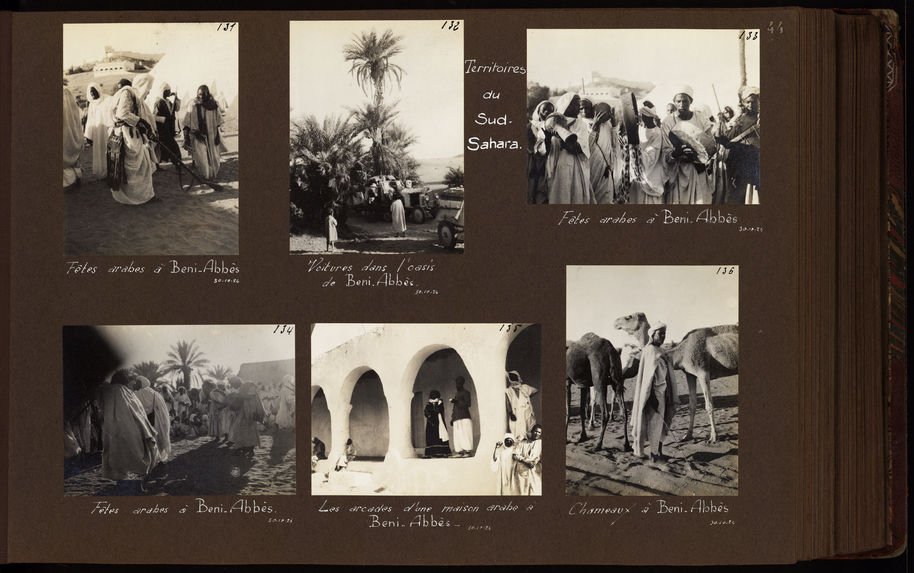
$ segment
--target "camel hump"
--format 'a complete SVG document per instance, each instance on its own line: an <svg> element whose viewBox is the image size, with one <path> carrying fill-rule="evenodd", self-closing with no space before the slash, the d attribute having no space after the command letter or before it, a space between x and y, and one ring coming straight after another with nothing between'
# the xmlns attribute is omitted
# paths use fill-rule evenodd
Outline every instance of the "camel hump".
<svg viewBox="0 0 914 573"><path fill-rule="evenodd" d="M593 344L598 344L602 340L606 340L598 335L592 332L588 332L579 339L578 344L585 346L589 346Z"/></svg>
<svg viewBox="0 0 914 573"><path fill-rule="evenodd" d="M682 337L681 342L683 342L687 339L693 336L700 337L708 337L721 334L732 333L738 334L738 325L719 325L717 326L697 328L689 331Z"/></svg>
<svg viewBox="0 0 914 573"><path fill-rule="evenodd" d="M735 370L738 368L738 357L739 351L738 332L724 332L707 338L707 344L708 352L712 359L726 369Z"/></svg>
<svg viewBox="0 0 914 573"><path fill-rule="evenodd" d="M592 361L604 380L617 379L621 371L620 353L610 341L591 332L584 335L577 342L570 342L566 350L566 377L580 384L589 385L593 383L592 376Z"/></svg>

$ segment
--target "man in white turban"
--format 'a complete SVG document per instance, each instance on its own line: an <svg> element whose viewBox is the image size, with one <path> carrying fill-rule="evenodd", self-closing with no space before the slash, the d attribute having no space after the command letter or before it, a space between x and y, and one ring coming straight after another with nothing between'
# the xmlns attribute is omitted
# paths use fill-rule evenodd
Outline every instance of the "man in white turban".
<svg viewBox="0 0 914 573"><path fill-rule="evenodd" d="M760 179L760 155L759 88L751 86L743 86L739 91L741 113L726 132L716 138L721 145L729 150L727 158L727 172L734 184L728 188L723 202L733 204L758 203Z"/></svg>
<svg viewBox="0 0 914 573"><path fill-rule="evenodd" d="M63 86L62 90L63 102L63 187L67 188L79 182L81 171L79 165L79 158L85 143L80 121L80 111L74 96L67 88Z"/></svg>
<svg viewBox="0 0 914 573"><path fill-rule="evenodd" d="M506 433L503 441L497 442L493 451L491 462L491 469L497 474L496 479L496 495L519 495L521 494L515 469L516 461L514 457L516 442L514 435L510 433Z"/></svg>
<svg viewBox="0 0 914 573"><path fill-rule="evenodd" d="M172 92L169 83L163 83L151 108L155 118L158 141L156 149L156 162L168 162L175 164L181 160L181 152L175 138L176 130L176 113L180 108L179 102Z"/></svg>
<svg viewBox="0 0 914 573"><path fill-rule="evenodd" d="M113 100L101 92L101 88L96 83L91 83L87 86L86 97L88 104L84 134L84 138L92 145L92 173L95 178L100 180L105 178L107 174L107 161L106 156L109 131L113 128L114 121L111 106Z"/></svg>
<svg viewBox="0 0 914 573"><path fill-rule="evenodd" d="M592 204L596 202L592 188L589 163L590 151L590 136L588 127L583 119L578 119L581 109L580 98L576 93L568 92L559 98L555 105L556 113L550 116L543 125L545 129L557 136L551 137L546 166L546 177L550 204Z"/></svg>
<svg viewBox="0 0 914 573"><path fill-rule="evenodd" d="M123 172L117 175L109 173L109 181L115 176L120 183L118 189L111 189L113 198L120 203L130 205L139 205L147 202L155 196L152 178L155 163L149 143L155 121L139 93L126 78L118 82L113 104L114 118L113 132L122 136L123 145L121 149Z"/></svg>
<svg viewBox="0 0 914 573"><path fill-rule="evenodd" d="M142 405L149 421L156 431L156 458L158 462L167 462L171 453L171 444L170 439L171 423L168 409L162 396L159 392L151 388L151 383L146 377L138 376L134 382L135 386L134 393Z"/></svg>
<svg viewBox="0 0 914 573"><path fill-rule="evenodd" d="M122 492L129 487L127 481L134 481L135 489L133 493L143 492L142 480L157 463L157 432L149 422L144 407L135 394L128 386L130 382L129 375L126 370L119 370L111 376L111 383L100 386L100 400L102 408L102 477L118 481L118 490Z"/></svg>
<svg viewBox="0 0 914 573"><path fill-rule="evenodd" d="M676 112L663 120L661 128L663 139L668 192L668 202L672 204L707 204L711 202L712 191L707 164L708 157L704 147L695 143L701 140L713 141L711 123L705 115L693 109L693 89L688 84L677 88L673 101Z"/></svg>
<svg viewBox="0 0 914 573"><path fill-rule="evenodd" d="M632 413L632 442L634 453L637 457L643 457L645 441L651 447L651 459L663 459L662 443L668 431L674 413L677 396L671 376L671 369L661 348L666 336L666 324L658 323L647 332L651 341L643 348L634 390Z"/></svg>
<svg viewBox="0 0 914 573"><path fill-rule="evenodd" d="M663 139L660 126L660 119L654 105L649 101L645 101L639 109L641 124L639 128L639 145L631 146L627 151L630 157L629 164L638 166L630 176L630 202L636 204L662 204L665 190L666 176L662 157L663 145Z"/></svg>
<svg viewBox="0 0 914 573"><path fill-rule="evenodd" d="M606 102L600 102L592 107L593 118L590 124L590 175L595 201L602 204L614 202L617 187L621 184L622 168L622 150L613 110Z"/></svg>
<svg viewBox="0 0 914 573"><path fill-rule="evenodd" d="M506 408L508 419L508 425L510 432L516 436L526 437L536 422L530 397L539 391L537 389L524 383L516 369L506 373L507 386L505 390L506 400Z"/></svg>
<svg viewBox="0 0 914 573"><path fill-rule="evenodd" d="M285 375L282 380L279 391L278 410L276 416L276 424L280 430L294 430L295 426L295 385L294 378L290 375Z"/></svg>

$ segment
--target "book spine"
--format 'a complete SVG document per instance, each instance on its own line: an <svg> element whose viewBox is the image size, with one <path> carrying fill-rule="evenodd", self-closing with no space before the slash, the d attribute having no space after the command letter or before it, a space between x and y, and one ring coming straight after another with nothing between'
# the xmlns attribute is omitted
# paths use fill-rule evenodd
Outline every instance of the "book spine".
<svg viewBox="0 0 914 573"><path fill-rule="evenodd" d="M887 270L885 279L887 324L885 339L887 354L888 397L887 446L889 451L888 490L888 527L886 533L886 546L877 554L884 555L896 554L905 546L908 528L907 457L907 382L906 337L906 279L905 168L905 91L903 51L899 38L899 20L896 11L876 11L884 41L885 96L884 106L885 152L884 179L885 197Z"/></svg>

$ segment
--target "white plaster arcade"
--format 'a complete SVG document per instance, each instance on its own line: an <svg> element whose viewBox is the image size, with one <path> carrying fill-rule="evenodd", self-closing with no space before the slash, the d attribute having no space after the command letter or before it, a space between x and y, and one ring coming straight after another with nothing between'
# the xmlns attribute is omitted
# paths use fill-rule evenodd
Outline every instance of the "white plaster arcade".
<svg viewBox="0 0 914 573"><path fill-rule="evenodd" d="M361 430L363 445L353 436L354 444L360 456L367 450L374 456L382 437L387 439L382 461L354 461L351 470L371 472L371 488L385 494L420 495L493 495L495 491L495 476L490 466L491 454L495 443L503 439L506 426L505 393L506 360L510 344L526 327L503 329L501 324L387 324L380 328L354 338L318 356L312 362L311 399L322 413L311 430L325 433L327 409L329 411L330 435L318 436L328 445L328 459L319 463L318 473L332 472L332 464L341 454L356 421L349 421L353 407L364 408L352 397L357 383L374 385L379 382L387 408L388 428L379 429L371 437ZM417 375L425 360L436 351L449 348L455 350L475 388L474 414L478 414L477 455L467 458L425 459L417 457L415 439L410 416L415 417L414 393ZM453 379L441 383L440 390L445 400L454 395ZM540 365L538 355L535 364L530 366L539 378ZM507 367L524 372L525 365L514 364ZM313 401L319 390L324 390L316 405ZM448 403L446 419L449 423L450 407Z"/></svg>

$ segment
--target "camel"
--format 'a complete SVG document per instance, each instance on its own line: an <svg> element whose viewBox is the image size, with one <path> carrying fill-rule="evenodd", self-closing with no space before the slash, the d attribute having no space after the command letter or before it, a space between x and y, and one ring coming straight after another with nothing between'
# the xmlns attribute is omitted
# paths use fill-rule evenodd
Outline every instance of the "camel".
<svg viewBox="0 0 914 573"><path fill-rule="evenodd" d="M601 450L608 420L607 411L607 390L614 390L614 398L622 402L624 391L620 355L611 342L593 333L587 333L577 341L566 341L566 391L567 395L566 432L570 421L571 395L571 383L581 387L580 403L581 423L581 434L577 443L582 443L588 439L586 432L586 416L587 396L583 389L592 389L594 403L601 406L602 426L598 440L592 451ZM631 450L627 432L627 414L623 402L621 406L624 421L623 430L624 450Z"/></svg>
<svg viewBox="0 0 914 573"><path fill-rule="evenodd" d="M671 345L664 353L672 368L681 370L685 373L689 390L689 406L690 412L689 429L684 439L692 439L696 407L696 386L700 386L709 418L710 428L709 443L717 442L717 435L713 413L713 404L710 393L710 380L738 373L738 325L722 325L695 329L685 334L679 343ZM626 332L644 345L648 342L647 333L650 327L644 313L639 312L617 318L614 322L615 328Z"/></svg>
<svg viewBox="0 0 914 573"><path fill-rule="evenodd" d="M630 343L626 343L619 352L620 358L623 382L636 375L638 371L640 363L641 347ZM582 388L582 391L587 391L589 396L588 427L594 430L595 426L595 394L589 392L589 388ZM613 393L613 397L609 402L609 420L613 421L616 401L615 398L615 389L609 388ZM624 396L620 403L624 404Z"/></svg>

